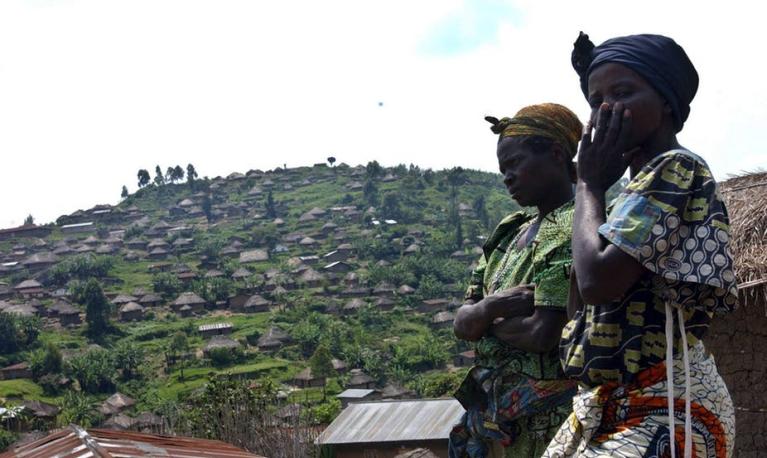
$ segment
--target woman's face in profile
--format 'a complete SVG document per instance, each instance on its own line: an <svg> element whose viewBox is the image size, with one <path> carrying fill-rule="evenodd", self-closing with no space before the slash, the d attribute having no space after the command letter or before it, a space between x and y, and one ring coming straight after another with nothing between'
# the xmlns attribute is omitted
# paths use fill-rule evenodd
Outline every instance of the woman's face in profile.
<svg viewBox="0 0 767 458"><path fill-rule="evenodd" d="M551 180L561 179L555 168L560 164L555 160L553 152L534 152L530 147L520 143L518 137L506 138L501 140L498 145L497 154L499 169L504 178L504 184L512 198L522 207L535 206L542 201L551 188L550 184Z"/></svg>

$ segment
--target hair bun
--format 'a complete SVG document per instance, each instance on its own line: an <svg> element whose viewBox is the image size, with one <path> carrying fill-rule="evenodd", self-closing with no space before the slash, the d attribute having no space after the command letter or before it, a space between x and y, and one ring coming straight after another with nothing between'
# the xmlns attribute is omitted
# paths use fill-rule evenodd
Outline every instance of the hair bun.
<svg viewBox="0 0 767 458"><path fill-rule="evenodd" d="M576 72L582 77L584 76L593 60L593 51L595 47L587 35L581 31L577 39L574 44L574 48L571 57L571 63Z"/></svg>

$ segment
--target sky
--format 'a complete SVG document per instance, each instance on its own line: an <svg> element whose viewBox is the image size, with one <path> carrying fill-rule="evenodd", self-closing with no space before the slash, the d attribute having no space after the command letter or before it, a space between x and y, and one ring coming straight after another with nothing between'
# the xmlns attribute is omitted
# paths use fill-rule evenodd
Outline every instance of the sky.
<svg viewBox="0 0 767 458"><path fill-rule="evenodd" d="M581 29L597 44L611 37L636 33L658 33L671 36L685 48L702 80L689 117L679 142L707 159L717 179L767 166L763 125L767 117L763 21L755 2L644 1L640 3L620 1L468 0L307 1L169 0L2 0L0 12L0 227L19 226L30 213L38 224L54 221L58 216L104 203L117 204L123 184L134 193L139 169L194 164L200 176L212 177L250 170L311 165L332 156L352 166L374 160L388 166L404 163L439 169L459 166L495 172L495 138L483 116L510 116L525 105L543 102L564 103L586 121L589 111L570 63L572 44Z"/></svg>

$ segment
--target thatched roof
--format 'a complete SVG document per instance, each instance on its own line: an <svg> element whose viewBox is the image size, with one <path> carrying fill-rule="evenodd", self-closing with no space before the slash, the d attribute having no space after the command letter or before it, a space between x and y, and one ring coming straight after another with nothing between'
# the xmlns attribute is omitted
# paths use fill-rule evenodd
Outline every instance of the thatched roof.
<svg viewBox="0 0 767 458"><path fill-rule="evenodd" d="M313 282L320 281L324 280L324 276L313 269L309 268L304 271L300 277L302 281L307 282Z"/></svg>
<svg viewBox="0 0 767 458"><path fill-rule="evenodd" d="M138 302L143 304L150 303L155 303L162 302L163 298L162 297L158 295L153 293L143 295Z"/></svg>
<svg viewBox="0 0 767 458"><path fill-rule="evenodd" d="M204 304L207 302L193 292L183 292L173 303L178 306L181 305L200 304Z"/></svg>
<svg viewBox="0 0 767 458"><path fill-rule="evenodd" d="M53 264L59 261L58 256L51 252L46 252L44 253L38 253L34 254L23 261L22 260L22 264L26 266L30 266L44 264Z"/></svg>
<svg viewBox="0 0 767 458"><path fill-rule="evenodd" d="M309 213L305 213L300 216L298 221L301 222L313 221L317 219L316 218L313 214Z"/></svg>
<svg viewBox="0 0 767 458"><path fill-rule="evenodd" d="M271 302L257 294L250 297L246 303L244 304L244 308L258 307L271 305Z"/></svg>
<svg viewBox="0 0 767 458"><path fill-rule="evenodd" d="M240 253L239 260L240 263L246 263L266 261L270 258L267 251L262 249L256 249L254 250L247 251Z"/></svg>
<svg viewBox="0 0 767 458"><path fill-rule="evenodd" d="M447 311L443 311L436 314L432 317L432 324L439 324L447 322L452 322L456 316L451 312Z"/></svg>
<svg viewBox="0 0 767 458"><path fill-rule="evenodd" d="M309 381L319 378L313 375L310 367L307 367L296 375L294 376L294 380Z"/></svg>
<svg viewBox="0 0 767 458"><path fill-rule="evenodd" d="M299 241L299 245L303 246L307 246L314 245L318 244L317 240L316 240L309 236L305 237Z"/></svg>
<svg viewBox="0 0 767 458"><path fill-rule="evenodd" d="M62 300L58 300L52 305L48 309L49 313L53 313L61 315L72 314L79 313L79 310L70 303L66 301Z"/></svg>
<svg viewBox="0 0 767 458"><path fill-rule="evenodd" d="M136 404L136 402L133 398L118 392L108 398L99 406L98 411L105 415L110 415L118 413L123 410Z"/></svg>
<svg viewBox="0 0 767 458"><path fill-rule="evenodd" d="M230 338L225 336L218 335L212 337L210 341L206 344L203 350L206 353L212 350L221 348L226 349L233 349L241 347L240 343Z"/></svg>
<svg viewBox="0 0 767 458"><path fill-rule="evenodd" d="M33 279L30 279L23 281L16 286L13 288L17 290L26 289L36 288L40 288L43 286L39 282Z"/></svg>
<svg viewBox="0 0 767 458"><path fill-rule="evenodd" d="M766 297L767 287L767 196L767 172L762 171L732 178L720 184L720 189L727 206L731 222L731 230L732 236L731 247L735 262L736 276L741 294L746 303L767 303Z"/></svg>
<svg viewBox="0 0 767 458"><path fill-rule="evenodd" d="M145 309L141 305L135 302L129 302L120 307L119 312L122 313L126 313L138 311L142 311Z"/></svg>
<svg viewBox="0 0 767 458"><path fill-rule="evenodd" d="M135 297L131 295L119 294L121 295L116 296L112 301L112 303L116 305L120 305L138 301L138 298Z"/></svg>
<svg viewBox="0 0 767 458"><path fill-rule="evenodd" d="M252 276L252 272L245 268L239 268L232 274L232 278L236 279L245 278Z"/></svg>

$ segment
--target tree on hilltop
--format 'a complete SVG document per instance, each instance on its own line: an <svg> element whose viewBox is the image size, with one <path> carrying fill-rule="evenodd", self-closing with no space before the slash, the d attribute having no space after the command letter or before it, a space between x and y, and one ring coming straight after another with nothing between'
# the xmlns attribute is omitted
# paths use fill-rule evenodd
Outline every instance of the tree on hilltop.
<svg viewBox="0 0 767 458"><path fill-rule="evenodd" d="M193 189L195 188L195 181L198 177L198 175L194 167L190 162L187 166L186 170L187 182L192 190Z"/></svg>
<svg viewBox="0 0 767 458"><path fill-rule="evenodd" d="M25 218L24 223L24 225L34 225L34 217L30 214Z"/></svg>
<svg viewBox="0 0 767 458"><path fill-rule="evenodd" d="M457 198L458 192L458 187L466 182L466 177L463 168L459 167L454 167L448 171L447 176L447 181L451 188L451 198L453 199Z"/></svg>
<svg viewBox="0 0 767 458"><path fill-rule="evenodd" d="M165 173L165 182L168 183L175 183L176 180L175 175L175 170L173 166L168 166Z"/></svg>
<svg viewBox="0 0 767 458"><path fill-rule="evenodd" d="M155 175L154 182L157 186L161 186L165 184L165 180L161 169L159 165L157 165L155 169Z"/></svg>
<svg viewBox="0 0 767 458"><path fill-rule="evenodd" d="M336 158L332 156L331 156L327 158L327 161L332 168L335 162L336 162Z"/></svg>
<svg viewBox="0 0 767 458"><path fill-rule="evenodd" d="M183 180L184 176L184 170L178 165L174 166L169 166L166 171L165 178L166 183L170 183L174 184L179 181Z"/></svg>
<svg viewBox="0 0 767 458"><path fill-rule="evenodd" d="M383 174L383 169L378 162L374 160L370 162L366 165L366 171L368 179L375 179Z"/></svg>
<svg viewBox="0 0 767 458"><path fill-rule="evenodd" d="M129 195L127 187L124 184L122 187L121 194L121 198L124 199L128 197Z"/></svg>
<svg viewBox="0 0 767 458"><path fill-rule="evenodd" d="M137 174L138 182L138 187L141 188L149 184L150 180L151 180L149 172L145 169L140 169Z"/></svg>

